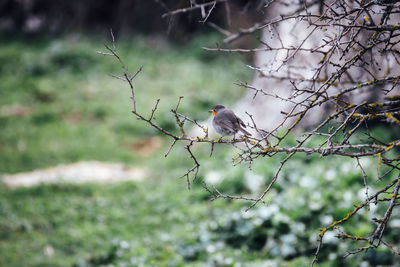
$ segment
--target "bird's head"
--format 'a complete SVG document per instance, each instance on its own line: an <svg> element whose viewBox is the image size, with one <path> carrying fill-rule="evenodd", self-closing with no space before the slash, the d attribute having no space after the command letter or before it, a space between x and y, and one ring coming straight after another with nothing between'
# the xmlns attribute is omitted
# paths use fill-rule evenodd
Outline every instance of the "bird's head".
<svg viewBox="0 0 400 267"><path fill-rule="evenodd" d="M218 104L216 105L208 112L212 113L212 116L216 116L218 113L219 112L224 109L225 109L225 106Z"/></svg>

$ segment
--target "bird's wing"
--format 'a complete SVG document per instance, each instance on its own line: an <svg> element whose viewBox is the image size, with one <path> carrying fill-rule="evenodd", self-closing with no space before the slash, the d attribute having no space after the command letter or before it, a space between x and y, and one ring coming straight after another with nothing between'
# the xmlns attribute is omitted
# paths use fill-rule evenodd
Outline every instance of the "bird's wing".
<svg viewBox="0 0 400 267"><path fill-rule="evenodd" d="M235 122L237 123L235 115L234 116L233 112L229 112L229 110L225 110L220 112L219 116L217 116L213 119L215 119L217 123L224 126L232 131L237 131L237 127L235 127Z"/></svg>
<svg viewBox="0 0 400 267"><path fill-rule="evenodd" d="M246 126L242 120L231 111L231 114L235 117L236 121L235 123L237 123L237 128L243 133L247 136L251 136L252 134L242 128L246 128Z"/></svg>
<svg viewBox="0 0 400 267"><path fill-rule="evenodd" d="M242 120L237 116L236 115L233 111L229 110L224 110L224 113L225 111L228 116L229 116L230 120L234 121L236 124L236 122L242 126L242 127L246 128L246 126Z"/></svg>

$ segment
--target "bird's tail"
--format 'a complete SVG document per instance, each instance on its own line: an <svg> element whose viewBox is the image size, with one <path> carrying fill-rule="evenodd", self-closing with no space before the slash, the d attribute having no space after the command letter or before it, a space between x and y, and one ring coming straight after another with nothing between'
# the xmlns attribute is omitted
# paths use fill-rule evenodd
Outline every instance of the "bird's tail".
<svg viewBox="0 0 400 267"><path fill-rule="evenodd" d="M253 135L242 128L244 127L240 127L239 131L240 130L245 136L251 136Z"/></svg>

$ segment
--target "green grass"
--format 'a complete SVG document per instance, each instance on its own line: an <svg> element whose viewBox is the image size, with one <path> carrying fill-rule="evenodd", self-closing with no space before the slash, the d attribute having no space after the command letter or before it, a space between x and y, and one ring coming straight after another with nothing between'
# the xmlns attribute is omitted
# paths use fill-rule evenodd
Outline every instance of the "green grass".
<svg viewBox="0 0 400 267"><path fill-rule="evenodd" d="M153 187L160 186L159 182L150 181L139 184L68 186L47 186L30 189L1 190L0 265L21 266L69 265L108 253L113 247L113 239L133 240L142 244L145 237L151 240L161 233L172 233L176 239L188 233L181 225L188 225L209 213L209 205L199 204L199 209L186 209L192 196L186 190L186 183L174 180L180 171L185 169L182 165L165 175L166 169L153 168L156 164L133 148L136 143L159 134L131 116L130 92L124 83L112 78L107 74L119 74L122 68L113 58L101 56L95 51L105 50L102 44L105 40L69 37L61 39L32 41L11 40L0 43L0 62L8 62L0 67L0 107L2 111L0 115L0 173L14 173L82 160L95 160L110 161L142 166L154 169L154 175L173 182L155 191ZM180 110L196 119L204 119L209 115L207 110L217 102L231 103L243 94L243 90L232 84L237 79L248 79L251 73L243 68L244 63L236 56L213 57L200 49L201 42L195 40L186 46L181 46L165 43L160 47L150 47L154 41L143 37L118 41L118 50L133 73L142 65L144 70L135 80L138 108L148 115L157 98L161 99L157 121L164 127L175 130L169 109L175 106L179 96L186 95ZM149 157L160 163L168 145L168 140L163 139L162 153L156 151ZM161 262L174 259L170 252L171 248L167 247L160 252ZM47 245L55 249L54 256L48 259L42 252ZM24 114L8 114L14 108L25 110ZM172 159L164 164L176 165L177 161ZM144 253L151 253L143 247Z"/></svg>
<svg viewBox="0 0 400 267"><path fill-rule="evenodd" d="M292 161L266 199L267 205L261 205L247 213L241 211L249 204L244 202L217 200L209 203L209 195L199 184L200 180L192 185L192 189L187 191L185 180L175 178L184 171L180 157L173 157L154 163L159 169L159 177L136 183L69 185L40 186L10 190L0 187L0 266L95 266L111 264L118 266L154 266L199 266L219 264L231 266L235 263L254 266L264 266L268 262L274 266L308 266L315 248L318 229L329 221L344 217L354 203L360 202L357 196L351 194L351 200L343 201L343 192L357 191L362 180L360 176L352 180L354 173L347 173L336 167L347 163L340 159L334 161L327 159L306 163L299 157ZM217 149L214 161L207 161L207 147L200 147L195 150L200 157L203 167L199 179L206 179L210 172L220 171L223 181L215 185L222 191L243 194L251 193L251 187L247 186L245 181L250 173L246 168L231 168L228 164L232 151ZM377 264L394 263L393 255L384 250L373 251L348 259L345 263L341 258L347 250L354 250L356 243L343 243L341 248L336 240L326 241L320 256L321 266L359 266L360 261L369 261ZM270 172L279 162L279 158L266 161L254 161L252 173L263 178L260 188L265 187ZM352 224L344 225L346 231L356 234L369 234L373 229L367 221L366 213L362 212ZM394 240L399 233L397 228L390 228L388 240ZM325 173L334 171L339 179L327 180ZM303 181L313 179L314 185L308 185ZM183 153L178 147L175 153ZM226 166L222 172L220 166ZM286 239L293 240L286 244ZM368 167L367 172L374 171Z"/></svg>
<svg viewBox="0 0 400 267"><path fill-rule="evenodd" d="M0 229L1 236L0 243L0 266L70 266L79 261L100 258L110 252L118 240L128 242L131 252L128 259L119 256L119 261L129 260L133 257L147 256L147 261L162 262L183 262L174 252L177 246L173 241L179 242L191 235L193 226L204 217L209 215L217 207L211 208L196 200L196 195L202 194L198 189L190 194L184 190L179 194L169 194L180 190L172 188L155 189L158 186L165 186L165 182L159 181L152 181L145 183L128 183L103 186L99 185L69 186L43 186L30 189L19 189L11 191L3 191L0 203L1 210ZM54 255L46 256L43 250L47 247L51 247L54 251ZM160 244L163 237L166 241ZM192 209L186 209L190 205Z"/></svg>
<svg viewBox="0 0 400 267"><path fill-rule="evenodd" d="M260 205L246 213L241 211L249 202L217 200L210 203L208 194L199 184L204 179L211 185L211 177L220 177L215 185L224 193L257 195L268 183L285 155L255 160L250 171L247 166L232 167L231 159L238 151L227 146L215 146L213 158L209 158L210 146L198 145L193 150L201 163L199 178L188 192L185 179L178 179L193 163L181 145L177 145L166 159L164 155L171 140L166 139L131 115L130 93L125 84L107 75L121 73L121 67L111 58L96 54L96 50L104 50L101 40L74 36L61 39L32 41L11 40L0 42L0 63L0 79L0 173L15 173L82 160L96 160L120 162L149 169L152 176L146 181L134 183L36 186L32 188L8 189L0 186L0 266L153 266L234 266L235 262L247 266L308 266L315 250L318 229L346 215L360 200L357 194L363 182L360 172L353 168L355 163L346 159L298 155L288 163L266 199L267 205ZM143 72L134 80L139 108L149 115L157 98L161 99L156 121L165 128L177 132L169 110L176 105L180 95L184 96L180 111L198 120L208 118L208 108L216 103L232 104L243 95L244 90L232 84L238 79L247 80L251 78L243 58L233 55L208 54L199 48L215 41L215 36L199 38L184 46L160 42L155 47L153 39L137 38L118 41L118 49L133 73L143 64ZM356 256L344 262L342 258L346 250L354 250L359 244L349 242L340 244L334 240L328 240L322 249L319 266L359 266L362 260L373 266L394 264L395 260L387 250L379 250ZM362 212L353 223L344 225L344 230L360 235L369 235L373 228L367 221L368 216L381 216L383 211L379 209L370 213ZM161 138L162 145L149 155L141 154L136 145L149 143L152 137ZM377 163L368 159L365 163L371 191L381 185L373 179ZM400 233L397 227L388 227L388 240L395 243ZM293 144L294 140L290 136L284 145Z"/></svg>
<svg viewBox="0 0 400 267"><path fill-rule="evenodd" d="M141 138L156 135L157 133L130 115L131 105L129 88L121 81L111 78L108 74L121 74L121 67L113 58L101 56L95 52L103 49L102 40L66 38L47 42L26 43L14 41L2 42L0 46L0 61L8 63L0 68L0 106L3 111L15 106L24 108L28 110L24 116L0 115L1 130L0 135L0 173L11 173L49 166L59 163L86 159L109 160L130 163L140 162L141 158L131 148ZM145 114L149 114L157 98L162 99L156 117L160 125L171 130L175 127L169 110L176 105L179 96L185 95L180 110L196 119L205 119L208 115L207 110L216 103L231 103L243 94L243 90L232 83L239 79L249 79L251 73L243 67L244 63L235 56L212 57L206 52L202 52L196 41L183 47L166 44L161 48L148 47L151 42L143 38L118 41L118 50L133 73L143 64L144 69L134 82L137 90L137 107Z"/></svg>

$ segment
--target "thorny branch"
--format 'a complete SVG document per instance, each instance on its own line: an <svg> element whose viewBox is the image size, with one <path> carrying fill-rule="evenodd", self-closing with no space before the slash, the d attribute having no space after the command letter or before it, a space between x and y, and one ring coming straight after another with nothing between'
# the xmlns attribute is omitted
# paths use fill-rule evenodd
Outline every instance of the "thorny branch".
<svg viewBox="0 0 400 267"><path fill-rule="evenodd" d="M207 127L177 111L182 98L178 99L176 107L170 110L175 118L180 134L163 129L153 118L157 111L159 99L156 103L149 118L145 117L140 109L136 109L134 79L141 69L132 75L118 54L112 32L112 46L105 45L108 52L100 54L114 57L122 65L123 75L111 75L128 83L131 90L132 112L136 117L172 140L166 157L177 143L184 143L184 148L194 164L182 177L186 178L189 190L192 181L197 178L201 166L192 149L195 143L209 143L211 157L215 146L220 144L233 145L239 152L233 160L234 164L251 163L256 160L281 154L285 155L266 188L259 196L231 196L203 183L203 187L215 199L237 199L251 202L249 209L260 203L279 179L281 171L294 155L301 153L306 155L317 154L323 157L339 156L353 158L361 172L365 193L365 201L358 205L343 218L335 221L320 231L317 248L311 266L315 264L322 247L325 233L332 230L339 231L338 238L364 242L365 246L347 254L349 256L384 244L394 253L400 253L384 240L384 233L393 211L399 206L400 168L400 138L387 139L372 134L369 130L370 125L381 123L396 127L400 127L400 96L394 93L399 90L400 72L400 24L397 24L400 14L400 4L395 1L346 1L342 0L322 1L306 1L302 4L295 4L287 0L265 1L264 9L284 10L280 16L271 18L267 11L265 20L235 32L226 30L210 21L212 27L225 35L224 44L228 44L244 36L264 31L269 33L270 39L260 41L260 47L250 48L235 48L220 46L204 49L222 53L268 53L270 61L261 66L248 66L264 79L281 82L288 88L289 94L283 89L279 94L240 81L236 83L254 92L254 97L269 97L291 104L291 109L280 111L284 116L280 123L268 131L257 126L257 120L248 114L252 124L248 126L256 133L251 137L242 137L234 139L213 139L209 137ZM376 219L377 226L370 237L359 237L344 232L339 227L350 220L362 209L369 209L371 202L375 205L389 203L382 219ZM199 4L192 0L190 6L165 13L164 17L200 10L203 23L210 18L211 13L221 3L229 4L229 0L214 0ZM285 147L283 142L309 116L316 111L326 114L312 128L299 137L295 146ZM360 160L363 156L377 159L379 171L377 180L381 182L381 188L374 193L368 186L368 176ZM300 35L296 44L287 43L280 32L281 27L292 27L295 32L298 25L302 25L304 34ZM204 132L203 136L188 136L184 128L186 123L199 128ZM396 173L397 178L389 182L385 178Z"/></svg>

